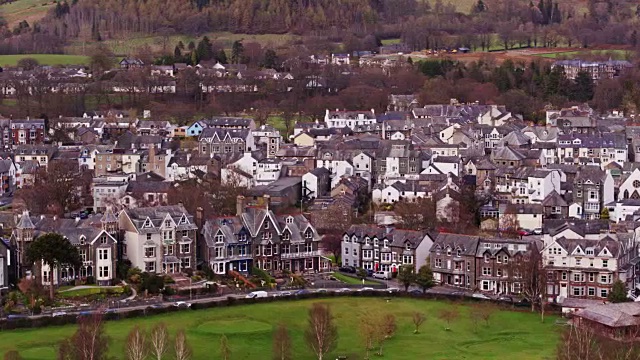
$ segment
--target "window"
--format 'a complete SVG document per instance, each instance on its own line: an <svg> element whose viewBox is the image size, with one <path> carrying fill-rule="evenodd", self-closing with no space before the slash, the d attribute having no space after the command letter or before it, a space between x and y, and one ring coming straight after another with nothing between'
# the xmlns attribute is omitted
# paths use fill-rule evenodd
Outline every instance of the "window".
<svg viewBox="0 0 640 360"><path fill-rule="evenodd" d="M442 259L437 258L436 260L435 258L435 267L438 268L442 268Z"/></svg>
<svg viewBox="0 0 640 360"><path fill-rule="evenodd" d="M583 296L584 294L584 287L573 287L573 295L576 296Z"/></svg>
<svg viewBox="0 0 640 360"><path fill-rule="evenodd" d="M171 221L169 220L165 220L165 224L164 222L165 227L170 227L171 225Z"/></svg>
<svg viewBox="0 0 640 360"><path fill-rule="evenodd" d="M145 247L144 249L146 259L147 258L155 257L155 247Z"/></svg>
<svg viewBox="0 0 640 360"><path fill-rule="evenodd" d="M581 258L576 258L575 261L576 266L581 266Z"/></svg>
<svg viewBox="0 0 640 360"><path fill-rule="evenodd" d="M293 217L287 217L286 220L286 224L292 224L293 222Z"/></svg>
<svg viewBox="0 0 640 360"><path fill-rule="evenodd" d="M153 262L145 262L145 272L155 272L155 262L151 261Z"/></svg>
<svg viewBox="0 0 640 360"><path fill-rule="evenodd" d="M99 277L104 278L108 278L109 276L109 267L107 266L103 266L99 267Z"/></svg>
<svg viewBox="0 0 640 360"><path fill-rule="evenodd" d="M148 233L146 234L146 238L149 242L152 238L152 234L151 233Z"/></svg>
<svg viewBox="0 0 640 360"><path fill-rule="evenodd" d="M310 239L314 236L313 235L311 230L307 230L305 233L305 237L306 239Z"/></svg>
<svg viewBox="0 0 640 360"><path fill-rule="evenodd" d="M600 292L600 297L605 298L608 296L608 290L606 289L601 289Z"/></svg>
<svg viewBox="0 0 640 360"><path fill-rule="evenodd" d="M490 256L489 254L485 254L484 257L484 262L487 263L490 261Z"/></svg>
<svg viewBox="0 0 640 360"><path fill-rule="evenodd" d="M286 240L286 241L290 240L290 233L287 231L285 231L282 236L282 240Z"/></svg>
<svg viewBox="0 0 640 360"><path fill-rule="evenodd" d="M504 255L503 258L503 263L506 264L509 262L509 257L506 255Z"/></svg>
<svg viewBox="0 0 640 360"><path fill-rule="evenodd" d="M608 282L608 276L606 275L601 275L600 279L600 283L605 284L609 283Z"/></svg>
<svg viewBox="0 0 640 360"><path fill-rule="evenodd" d="M344 248L346 249L344 251L345 255L349 255L349 253L350 253L348 248Z"/></svg>
<svg viewBox="0 0 640 360"><path fill-rule="evenodd" d="M461 249L457 249L456 254L456 256L460 257L461 255Z"/></svg>
<svg viewBox="0 0 640 360"><path fill-rule="evenodd" d="M184 268L190 268L190 260L192 260L188 257L184 257L186 258L181 258L181 267Z"/></svg>
<svg viewBox="0 0 640 360"><path fill-rule="evenodd" d="M264 224L264 229L269 229L269 221L265 221Z"/></svg>
<svg viewBox="0 0 640 360"><path fill-rule="evenodd" d="M491 274L492 272L490 267L483 267L482 270L482 275L487 276L491 276Z"/></svg>
<svg viewBox="0 0 640 360"><path fill-rule="evenodd" d="M353 255L356 256L357 256L357 249L354 248L353 251Z"/></svg>
<svg viewBox="0 0 640 360"><path fill-rule="evenodd" d="M452 251L451 248L447 248L447 256L451 256L452 255Z"/></svg>
<svg viewBox="0 0 640 360"><path fill-rule="evenodd" d="M595 280L595 273L589 273L588 276L588 281L590 282L594 282Z"/></svg>
<svg viewBox="0 0 640 360"><path fill-rule="evenodd" d="M502 269L497 269L496 272L496 276L501 277L503 276L503 273Z"/></svg>
<svg viewBox="0 0 640 360"><path fill-rule="evenodd" d="M99 249L98 252L98 256L99 260L108 260L108 250L106 249Z"/></svg>
<svg viewBox="0 0 640 360"><path fill-rule="evenodd" d="M603 268L607 268L608 266L608 260L602 260L602 264Z"/></svg>
<svg viewBox="0 0 640 360"><path fill-rule="evenodd" d="M594 255L594 249L592 248L587 248L586 251L586 255Z"/></svg>
<svg viewBox="0 0 640 360"><path fill-rule="evenodd" d="M588 290L588 296L595 296L596 292L595 288L591 287L589 287Z"/></svg>
<svg viewBox="0 0 640 360"><path fill-rule="evenodd" d="M562 272L561 279L563 280L567 280L567 274L566 272Z"/></svg>
<svg viewBox="0 0 640 360"><path fill-rule="evenodd" d="M467 262L467 272L471 271L470 268L470 262Z"/></svg>
<svg viewBox="0 0 640 360"><path fill-rule="evenodd" d="M581 282L585 279L584 278L583 274L579 273L574 273L573 276L573 281L576 282Z"/></svg>
<svg viewBox="0 0 640 360"><path fill-rule="evenodd" d="M189 253L190 253L190 244L180 244L180 253L184 254Z"/></svg>
<svg viewBox="0 0 640 360"><path fill-rule="evenodd" d="M218 234L217 236L216 234L216 243L223 243L224 241L224 236L222 234Z"/></svg>

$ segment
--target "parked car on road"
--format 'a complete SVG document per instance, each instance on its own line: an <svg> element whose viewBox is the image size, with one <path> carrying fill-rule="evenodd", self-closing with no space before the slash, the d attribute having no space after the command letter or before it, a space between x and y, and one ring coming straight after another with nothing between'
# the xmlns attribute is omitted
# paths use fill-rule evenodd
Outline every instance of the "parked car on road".
<svg viewBox="0 0 640 360"><path fill-rule="evenodd" d="M248 294L247 294L245 298L264 298L268 297L268 293L265 291L255 291Z"/></svg>
<svg viewBox="0 0 640 360"><path fill-rule="evenodd" d="M542 235L543 233L543 229L541 228L537 228L533 229L532 233L536 235Z"/></svg>
<svg viewBox="0 0 640 360"><path fill-rule="evenodd" d="M375 289L370 287L364 287L358 290L358 291L362 292L367 291L375 291Z"/></svg>
<svg viewBox="0 0 640 360"><path fill-rule="evenodd" d="M476 293L472 294L473 299L474 298L483 299L492 299L486 295L485 295L481 293Z"/></svg>
<svg viewBox="0 0 640 360"><path fill-rule="evenodd" d="M373 277L379 279L385 279L387 280L392 278L391 272L387 271L376 271L378 272L373 273Z"/></svg>
<svg viewBox="0 0 640 360"><path fill-rule="evenodd" d="M191 304L187 302L183 301L178 301L174 303L174 306L180 308L187 308L191 307Z"/></svg>
<svg viewBox="0 0 640 360"><path fill-rule="evenodd" d="M51 316L54 317L59 317L67 315L67 313L63 311L56 311L58 312L53 312Z"/></svg>
<svg viewBox="0 0 640 360"><path fill-rule="evenodd" d="M356 273L356 268L352 266L343 266L339 268L340 273L341 272L352 273Z"/></svg>

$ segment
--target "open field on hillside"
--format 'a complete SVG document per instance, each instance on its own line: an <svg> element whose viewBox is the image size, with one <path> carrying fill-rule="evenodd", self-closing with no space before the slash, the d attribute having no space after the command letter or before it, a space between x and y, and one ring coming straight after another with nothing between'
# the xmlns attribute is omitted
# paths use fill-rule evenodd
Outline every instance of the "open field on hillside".
<svg viewBox="0 0 640 360"><path fill-rule="evenodd" d="M365 314L392 313L396 318L398 327L397 332L385 345L385 359L404 360L427 359L501 359L536 360L553 358L559 336L559 329L551 316L542 324L538 315L527 312L498 311L493 315L488 326L481 323L475 330L469 318L470 306L430 300L394 298L388 302L382 298L340 298L287 301L200 310L186 310L176 313L127 320L107 322L106 332L110 338L110 358L123 359L126 335L135 323L148 330L155 322L166 322L172 337L179 328L184 328L194 352L194 359L219 359L219 340L223 333L229 338L233 359L269 359L272 346L272 331L280 321L286 323L292 338L293 358L303 360L314 358L303 340L303 333L307 323L307 312L311 304L317 301L326 303L331 306L339 331L338 348L326 359L333 359L340 355L347 355L350 360L363 358L364 352L358 329L358 319ZM55 359L57 342L73 333L75 326L65 326L0 332L0 354L12 349L17 349L25 360ZM448 325L437 317L438 311L453 306L460 310L460 317ZM428 320L423 324L420 334L413 334L412 314L416 311L423 312Z"/></svg>
<svg viewBox="0 0 640 360"><path fill-rule="evenodd" d="M56 1L46 0L17 0L10 3L0 5L0 15L7 21L9 28L13 28L18 23L25 19L31 26L36 21L45 16L48 10L55 6Z"/></svg>
<svg viewBox="0 0 640 360"><path fill-rule="evenodd" d="M42 65L85 65L89 63L89 58L85 56L73 55L49 54L23 54L19 55L0 55L0 66L16 66L19 60L23 58L34 58Z"/></svg>
<svg viewBox="0 0 640 360"><path fill-rule="evenodd" d="M170 53L173 53L175 47L181 40L186 47L190 41L198 42L202 37L197 38L183 35L174 35L166 37L160 36L148 36L140 35L133 35L127 39L111 39L100 42L107 46L115 54L119 56L134 55L137 49L144 45L148 45L153 51L161 51L165 50ZM218 42L222 44L225 49L231 49L233 42L237 40L242 40L245 44L248 42L257 42L262 45L276 48L285 45L290 41L299 38L299 36L288 34L237 34L226 32L205 33L213 43ZM70 45L65 48L65 52L71 54L77 54L81 55L90 53L93 42L89 41L75 40Z"/></svg>
<svg viewBox="0 0 640 360"><path fill-rule="evenodd" d="M627 58L632 55L632 52L628 50L614 49L612 50L589 50L569 51L563 52L543 53L535 55L540 56L545 58L560 59L572 59L589 57L593 56L600 57L610 57L615 60L623 60Z"/></svg>

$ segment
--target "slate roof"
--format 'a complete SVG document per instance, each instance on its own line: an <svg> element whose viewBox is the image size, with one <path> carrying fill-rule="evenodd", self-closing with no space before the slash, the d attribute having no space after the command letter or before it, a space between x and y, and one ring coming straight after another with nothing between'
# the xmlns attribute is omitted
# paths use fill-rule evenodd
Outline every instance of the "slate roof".
<svg viewBox="0 0 640 360"><path fill-rule="evenodd" d="M461 250L461 254L469 256L475 256L480 240L479 236L472 235L468 235L444 233L440 233L436 238L432 247L432 251L439 250L437 249L443 250L449 247L455 252L459 247Z"/></svg>
<svg viewBox="0 0 640 360"><path fill-rule="evenodd" d="M575 316L593 321L612 328L634 326L640 326L640 303L636 302L628 302L626 303L612 303L590 306L577 311L574 315Z"/></svg>

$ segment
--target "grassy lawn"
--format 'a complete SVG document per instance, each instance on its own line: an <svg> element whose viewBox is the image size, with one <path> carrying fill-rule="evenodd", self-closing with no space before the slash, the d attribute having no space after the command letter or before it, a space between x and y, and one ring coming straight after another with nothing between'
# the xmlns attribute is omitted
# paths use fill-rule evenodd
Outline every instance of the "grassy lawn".
<svg viewBox="0 0 640 360"><path fill-rule="evenodd" d="M23 58L33 58L38 61L42 65L83 65L88 64L89 60L87 56L70 55L52 54L21 54L19 55L0 55L0 66L16 66L19 60Z"/></svg>
<svg viewBox="0 0 640 360"><path fill-rule="evenodd" d="M11 30L16 24L25 19L32 27L34 22L44 17L49 9L55 6L55 1L47 0L16 0L10 3L5 3L0 6L0 14L7 22Z"/></svg>
<svg viewBox="0 0 640 360"><path fill-rule="evenodd" d="M395 38L393 39L385 39L381 40L382 45L388 45L397 44L401 42L401 39L399 38Z"/></svg>
<svg viewBox="0 0 640 360"><path fill-rule="evenodd" d="M120 294L124 291L122 287L108 288L101 288L98 287L94 288L85 288L67 291L59 291L57 295L60 297L65 298L81 297L100 294L102 293L107 294Z"/></svg>
<svg viewBox="0 0 640 360"><path fill-rule="evenodd" d="M395 360L436 359L511 359L526 360L553 359L558 337L558 326L554 325L555 318L549 317L542 324L538 315L526 312L499 311L494 314L488 326L481 325L475 330L469 318L470 307L446 302L406 299L393 299L390 304L381 298L335 298L331 299L279 302L200 310L187 310L177 313L127 320L107 322L105 331L110 338L110 358L123 359L126 335L135 323L148 330L153 324L161 321L166 323L172 337L179 328L185 329L194 353L193 359L219 359L219 338L224 333L229 339L233 359L269 359L272 346L272 331L280 321L288 325L292 341L293 358L301 360L314 359L303 339L303 334L307 321L307 311L315 300L330 304L339 330L339 337L337 350L325 358L333 359L340 355L348 355L348 359L362 359L364 353L358 329L359 318L367 314L391 313L395 315L398 327L396 335L385 343L385 358ZM56 359L55 349L60 340L72 334L75 326L64 326L24 330L6 331L0 334L0 354L15 348L25 360ZM438 311L452 306L459 307L460 317L449 325L437 318ZM427 319L418 335L413 334L412 314L416 311L424 312ZM449 327L452 331L445 331L445 327Z"/></svg>
<svg viewBox="0 0 640 360"><path fill-rule="evenodd" d="M334 272L332 275L337 279L347 284L358 285L362 285L362 280L361 280L357 278L346 275L343 274L338 272ZM364 285L375 285L379 284L378 282L367 280L365 279Z"/></svg>

